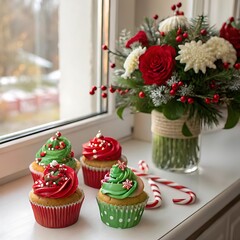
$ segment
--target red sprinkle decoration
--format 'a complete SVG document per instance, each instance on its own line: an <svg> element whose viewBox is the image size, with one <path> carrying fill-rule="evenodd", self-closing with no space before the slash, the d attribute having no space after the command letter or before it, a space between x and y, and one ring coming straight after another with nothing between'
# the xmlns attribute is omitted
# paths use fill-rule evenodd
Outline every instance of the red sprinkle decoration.
<svg viewBox="0 0 240 240"><path fill-rule="evenodd" d="M61 137L61 133L59 132L57 132L56 135L57 137Z"/></svg>
<svg viewBox="0 0 240 240"><path fill-rule="evenodd" d="M40 155L42 157L46 156L46 152L41 152Z"/></svg>
<svg viewBox="0 0 240 240"><path fill-rule="evenodd" d="M117 167L123 171L125 170L127 166L126 167L126 163L119 160L118 161L117 166L119 166Z"/></svg>

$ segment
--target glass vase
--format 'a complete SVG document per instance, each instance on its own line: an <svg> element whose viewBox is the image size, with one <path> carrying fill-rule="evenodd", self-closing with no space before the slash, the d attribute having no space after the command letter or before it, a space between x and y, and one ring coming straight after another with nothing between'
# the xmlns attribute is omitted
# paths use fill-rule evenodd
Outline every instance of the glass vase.
<svg viewBox="0 0 240 240"><path fill-rule="evenodd" d="M188 120L186 115L179 119L175 120L170 120L166 118L163 114L155 110L151 114L151 120L152 142L152 158L154 163L157 167L162 169L176 172L189 173L193 172L197 170L200 158L200 122L195 119ZM193 136L188 137L183 135L182 130L184 123L187 125Z"/></svg>

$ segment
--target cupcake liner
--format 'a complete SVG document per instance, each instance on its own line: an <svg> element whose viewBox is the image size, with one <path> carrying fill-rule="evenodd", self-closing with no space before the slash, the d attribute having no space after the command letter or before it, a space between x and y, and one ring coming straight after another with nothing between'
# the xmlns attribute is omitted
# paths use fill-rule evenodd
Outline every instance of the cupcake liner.
<svg viewBox="0 0 240 240"><path fill-rule="evenodd" d="M136 226L140 221L146 205L147 204L147 200L141 203L135 204L136 205L131 205L119 206L106 203L102 201L100 201L97 197L97 202L99 207L100 215L102 222L108 226L115 228L122 228L120 229L130 228Z"/></svg>
<svg viewBox="0 0 240 240"><path fill-rule="evenodd" d="M104 177L110 170L112 168L99 168L86 165L81 159L81 161L82 169L84 182L86 185L95 188L100 189L101 185L101 181Z"/></svg>
<svg viewBox="0 0 240 240"><path fill-rule="evenodd" d="M39 224L45 227L50 228L63 228L71 225L77 222L79 217L80 210L84 199L84 195L82 191L82 195L83 194L81 198L78 202L66 205L58 206L45 206L37 204L31 201L30 201L33 211L35 219Z"/></svg>

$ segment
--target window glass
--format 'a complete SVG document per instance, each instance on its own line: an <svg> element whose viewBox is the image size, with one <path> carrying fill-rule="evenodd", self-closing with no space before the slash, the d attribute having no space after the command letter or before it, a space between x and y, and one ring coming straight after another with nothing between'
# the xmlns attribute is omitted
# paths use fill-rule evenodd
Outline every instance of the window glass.
<svg viewBox="0 0 240 240"><path fill-rule="evenodd" d="M38 0L1 0L0 5L0 121L0 141L7 136L29 131L29 129L35 130L40 125L42 129L54 123L54 127L59 123L64 124L64 121L74 121L106 111L106 103L97 92L93 97L89 93L90 87L94 85L101 86L101 78L106 81L107 71L102 68L102 59L107 57L101 55L101 43L108 33L108 26L104 24L103 2L91 0L84 1ZM105 28L103 37L103 27Z"/></svg>

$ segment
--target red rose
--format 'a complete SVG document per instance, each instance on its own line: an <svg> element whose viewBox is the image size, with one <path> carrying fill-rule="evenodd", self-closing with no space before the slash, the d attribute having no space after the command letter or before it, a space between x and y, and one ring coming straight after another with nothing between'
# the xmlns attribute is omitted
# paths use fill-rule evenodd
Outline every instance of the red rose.
<svg viewBox="0 0 240 240"><path fill-rule="evenodd" d="M237 52L237 56L240 57L240 29L238 29L234 27L230 24L224 23L221 29L220 30L220 37L221 37L229 41L233 46L236 50Z"/></svg>
<svg viewBox="0 0 240 240"><path fill-rule="evenodd" d="M176 53L175 49L171 46L165 45L161 46L152 46L148 48L144 54L140 56L139 61L139 69L142 74L142 76L146 85L151 85L153 84L162 85L171 77L175 64L175 59Z"/></svg>
<svg viewBox="0 0 240 240"><path fill-rule="evenodd" d="M135 36L128 40L125 46L127 47L125 48L130 48L130 45L134 43L135 42L139 42L143 45L141 46L145 46L147 47L149 43L148 44L148 39L146 33L143 31L139 31Z"/></svg>

